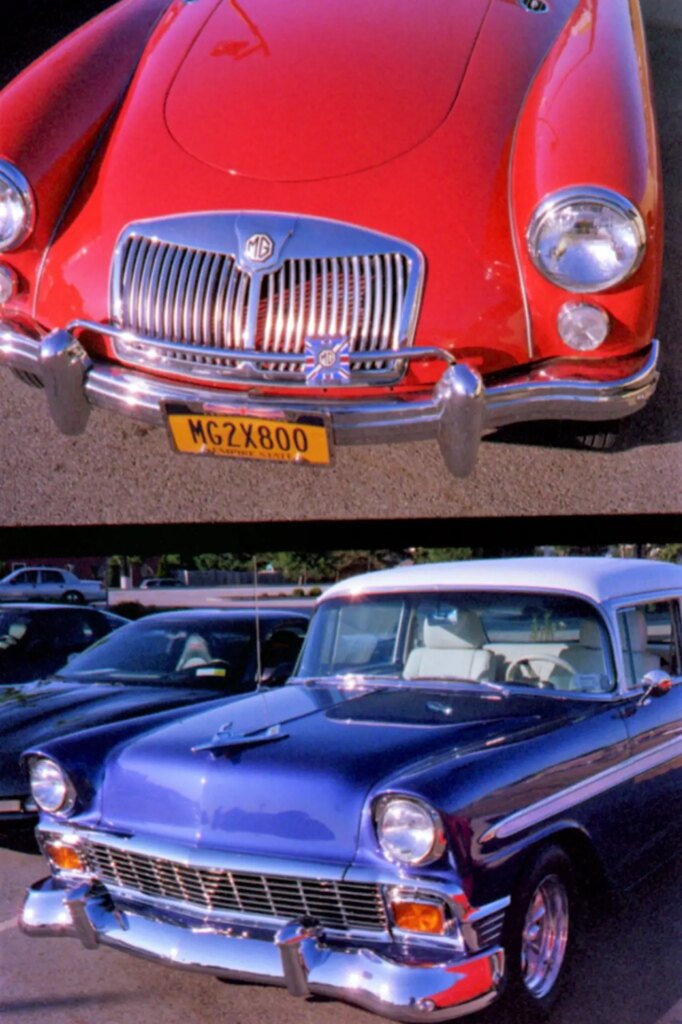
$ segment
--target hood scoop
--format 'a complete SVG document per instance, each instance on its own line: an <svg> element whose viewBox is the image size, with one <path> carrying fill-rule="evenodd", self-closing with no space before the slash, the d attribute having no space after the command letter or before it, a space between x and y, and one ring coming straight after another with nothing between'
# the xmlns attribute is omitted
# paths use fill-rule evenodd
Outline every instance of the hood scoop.
<svg viewBox="0 0 682 1024"><path fill-rule="evenodd" d="M196 753L208 751L212 757L228 756L248 748L267 744L288 738L288 734L282 731L280 725L278 724L246 734L232 733L232 723L227 723L219 729L208 743L192 747L192 753Z"/></svg>

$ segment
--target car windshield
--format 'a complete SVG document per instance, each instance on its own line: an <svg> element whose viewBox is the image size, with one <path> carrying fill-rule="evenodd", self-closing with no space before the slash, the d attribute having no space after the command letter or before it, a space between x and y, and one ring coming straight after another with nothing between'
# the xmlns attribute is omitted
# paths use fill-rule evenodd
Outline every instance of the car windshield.
<svg viewBox="0 0 682 1024"><path fill-rule="evenodd" d="M243 676L254 649L255 627L251 620L220 621L209 619L182 622L170 617L166 622L155 620L142 620L124 627L70 660L58 675L86 683L96 681L146 685L160 683L165 685L188 684L222 688L227 681L234 682Z"/></svg>
<svg viewBox="0 0 682 1024"><path fill-rule="evenodd" d="M297 679L337 678L341 676L386 677L407 681L434 680L519 684L550 690L602 693L613 690L615 677L606 628L596 609L581 599L557 594L517 592L430 592L426 593L374 594L324 600L314 617L296 674Z"/></svg>

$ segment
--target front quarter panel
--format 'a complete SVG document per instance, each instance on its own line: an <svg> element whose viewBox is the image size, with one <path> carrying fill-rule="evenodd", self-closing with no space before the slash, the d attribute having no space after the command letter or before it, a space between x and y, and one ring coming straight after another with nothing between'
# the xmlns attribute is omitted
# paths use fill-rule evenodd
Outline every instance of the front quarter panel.
<svg viewBox="0 0 682 1024"><path fill-rule="evenodd" d="M19 274L23 287L17 301L18 311L30 314L28 282L34 280L43 250L47 247L64 208L109 118L123 94L153 25L170 0L122 0L55 46L21 74L0 93L0 157L14 163L28 180L34 194L37 216L34 230L16 251L6 254L5 259Z"/></svg>
<svg viewBox="0 0 682 1024"><path fill-rule="evenodd" d="M425 799L441 813L449 840L449 851L440 862L427 867L399 869L405 878L444 881L453 870L473 905L480 905L509 895L529 851L558 833L584 836L606 868L611 881L617 884L628 869L627 845L634 840L629 831L631 790L615 784L591 799L590 781L627 760L629 749L627 733L617 702L586 704L577 708L573 706L562 722L524 738L508 741L502 736L486 750L435 758L432 765L415 773L390 776L372 792L367 805L357 864L366 868L370 862L385 864L374 833L371 807L377 796L386 791L405 793ZM575 786L574 796L544 814L535 812L525 826L508 835L498 836L495 830L511 816L567 791Z"/></svg>
<svg viewBox="0 0 682 1024"><path fill-rule="evenodd" d="M532 266L525 237L534 210L544 198L566 187L591 185L613 190L633 202L643 216L649 238L643 263L631 278L606 292L584 297L603 306L610 315L612 330L606 342L593 352L580 355L600 359L640 349L651 341L655 327L662 267L662 196L658 141L652 99L652 87L639 0L581 0L545 61L530 90L518 124L511 165L511 199L518 249L529 302L533 344L536 356L566 355L555 325L560 306L568 297L580 301L580 294L570 295L548 281Z"/></svg>

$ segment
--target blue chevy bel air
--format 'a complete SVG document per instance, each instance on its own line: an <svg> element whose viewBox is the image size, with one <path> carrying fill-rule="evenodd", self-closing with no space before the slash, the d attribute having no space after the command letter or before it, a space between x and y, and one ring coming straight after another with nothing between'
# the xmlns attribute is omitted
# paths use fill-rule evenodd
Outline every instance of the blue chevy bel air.
<svg viewBox="0 0 682 1024"><path fill-rule="evenodd" d="M29 890L20 921L29 934L75 936L89 949L105 945L218 976L284 986L295 996L323 993L399 1021L448 1020L479 1009L500 998L525 1014L543 1016L558 998L574 938L577 899L627 887L680 847L682 812L682 566L635 560L542 558L414 566L359 576L328 589L319 602L293 681L278 689L262 689L235 702L99 728L46 743L24 755L35 800L42 811L38 837L52 873Z"/></svg>

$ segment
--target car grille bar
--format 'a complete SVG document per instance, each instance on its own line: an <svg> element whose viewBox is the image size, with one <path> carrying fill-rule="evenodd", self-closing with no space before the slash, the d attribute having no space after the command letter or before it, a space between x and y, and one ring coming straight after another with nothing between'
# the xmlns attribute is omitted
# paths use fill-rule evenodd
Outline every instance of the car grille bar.
<svg viewBox="0 0 682 1024"><path fill-rule="evenodd" d="M104 884L108 883L137 895L180 901L201 910L229 912L282 919L309 918L328 928L384 932L388 927L385 909L380 889L377 885L237 872L217 868L195 867L173 860L125 850L90 840L79 847L89 872Z"/></svg>
<svg viewBox="0 0 682 1024"><path fill-rule="evenodd" d="M238 269L230 256L199 251L134 235L128 242L123 253L121 303L122 324L134 332L149 336L223 349L240 349L244 343L244 323L250 283L249 276Z"/></svg>
<svg viewBox="0 0 682 1024"><path fill-rule="evenodd" d="M175 373L219 380L249 373L239 361L239 352L305 355L307 338L348 341L352 381L372 380L378 375L401 376L405 365L380 357L410 344L421 280L421 262L418 252L404 243L345 226L362 240L361 251L326 255L298 255L286 258L272 268L243 268L231 248L238 249L226 228L224 252L185 241L191 230L181 234L181 240L159 236L164 222L154 222L153 231L143 224L130 227L116 250L112 278L113 324L131 334L127 340L114 339L118 356L124 361L156 367ZM287 380L305 381L302 363L264 360L251 368ZM332 226L329 247L333 248L334 230Z"/></svg>

